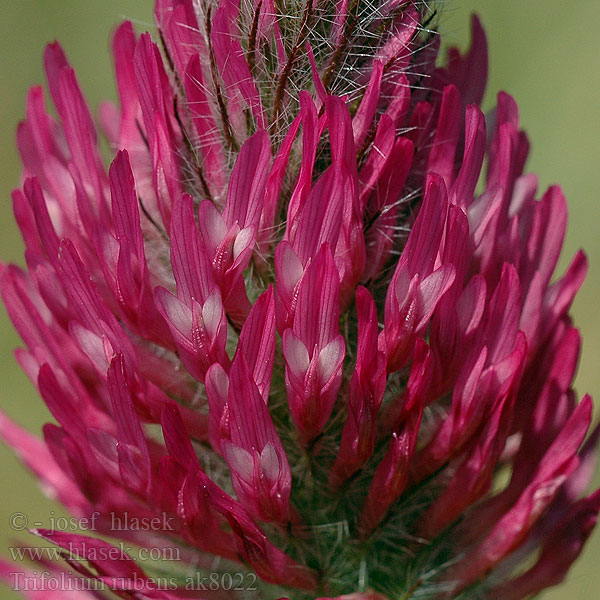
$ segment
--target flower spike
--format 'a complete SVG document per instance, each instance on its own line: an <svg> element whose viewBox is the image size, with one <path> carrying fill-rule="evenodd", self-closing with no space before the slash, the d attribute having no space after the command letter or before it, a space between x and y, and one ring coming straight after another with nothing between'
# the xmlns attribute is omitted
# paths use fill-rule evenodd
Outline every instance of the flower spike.
<svg viewBox="0 0 600 600"><path fill-rule="evenodd" d="M94 520L89 535L41 528L32 532L56 546L55 558L28 551L34 570L0 560L0 578L36 600L90 600L97 597L238 600L254 592L260 598L344 600L527 598L563 580L596 523L600 494L589 489L600 426L586 436L592 419L592 398L579 399L572 387L582 343L568 312L588 268L584 253L578 252L561 278L554 276L566 230L567 204L560 187L538 192L538 178L525 168L529 147L514 99L502 91L489 117L481 109L488 72L487 41L478 17L473 17L469 50L450 49L441 60L438 11L424 0L348 1L274 0L155 0L156 39L125 21L115 32L112 45L119 103L101 105L99 120L110 145L102 145L73 70L59 44L49 44L43 57L54 118L39 87L31 88L16 143L24 165L22 183L11 198L25 246L25 268L0 264L0 293L23 344L14 354L51 413L38 439L0 412L0 434L38 478L45 492L60 501L75 519ZM73 588L54 590L45 573Z"/></svg>

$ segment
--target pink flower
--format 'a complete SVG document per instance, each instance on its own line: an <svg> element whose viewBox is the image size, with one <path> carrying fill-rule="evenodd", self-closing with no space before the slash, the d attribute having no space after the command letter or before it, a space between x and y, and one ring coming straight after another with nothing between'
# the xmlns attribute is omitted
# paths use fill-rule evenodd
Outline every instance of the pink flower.
<svg viewBox="0 0 600 600"><path fill-rule="evenodd" d="M588 396L578 402L571 387L581 343L567 312L587 270L584 254L578 253L562 278L552 279L565 233L566 205L559 187L538 196L536 176L524 172L529 145L511 97L500 93L497 108L487 119L480 108L487 76L486 40L478 20L472 19L472 48L464 55L452 49L445 67L435 67L439 43L425 2L383 2L376 12L349 2L297 4L283 15L274 2L157 0L155 12L162 48L127 22L116 31L113 42L120 107L104 105L99 116L114 153L107 173L97 142L97 132L72 70L58 44L47 47L45 65L57 122L46 112L41 88L32 88L17 139L24 165L23 186L13 194L15 215L26 245L27 270L2 266L2 296L25 345L16 356L55 418L37 439L0 414L0 432L53 495L77 518L96 516L90 534L37 529L33 532L65 551L17 573L38 586L29 598L92 598L91 582L124 598L243 598L228 582L241 575L266 597L358 599L499 597L519 600L561 581L592 529L600 506L599 492L587 495L599 429L586 439L593 404ZM177 550L176 560L141 563L143 552ZM114 528L115 518L162 525L154 528ZM15 567L3 561L0 574L11 586ZM505 486L493 486L500 471L510 474ZM81 586L56 593L54 581ZM528 571L519 565L537 555Z"/></svg>

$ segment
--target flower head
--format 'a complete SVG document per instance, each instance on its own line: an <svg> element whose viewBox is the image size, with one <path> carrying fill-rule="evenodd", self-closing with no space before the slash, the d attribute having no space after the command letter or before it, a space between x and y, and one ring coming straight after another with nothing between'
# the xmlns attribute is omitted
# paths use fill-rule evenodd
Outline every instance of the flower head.
<svg viewBox="0 0 600 600"><path fill-rule="evenodd" d="M599 429L586 440L592 408L589 396L578 402L571 387L581 342L567 312L587 270L585 256L578 252L563 277L552 280L567 225L565 199L557 186L538 196L536 177L524 171L529 146L513 98L501 92L496 110L486 118L480 108L487 76L486 40L477 17L472 20L472 46L464 55L452 49L444 66L436 66L439 38L434 30L435 14L426 2L294 2L285 10L273 1L157 0L155 11L160 47L147 32L138 37L128 21L115 32L113 44L120 106L103 105L99 120L114 152L105 170L95 127L72 70L57 43L46 48L45 67L58 121L47 114L41 88L32 88L17 139L24 166L23 186L13 193L15 214L26 245L27 269L2 267L2 296L25 345L16 355L55 418L39 440L1 415L0 431L49 490L76 516L98 515L94 533L122 539L141 550L177 548L177 560L141 566L121 547L78 533L38 530L34 532L68 552L66 563L47 561L43 565L66 582L93 581L125 598L247 597L249 590L229 588L223 574L250 576L263 597L318 598L526 598L562 580L593 527L600 504L599 492L586 496ZM146 522L167 517L158 530L114 529L115 518ZM209 573L221 577L208 593L202 583ZM40 587L50 599L53 588L34 572ZM494 485L500 472L508 474L505 485ZM73 598L98 597L85 589Z"/></svg>

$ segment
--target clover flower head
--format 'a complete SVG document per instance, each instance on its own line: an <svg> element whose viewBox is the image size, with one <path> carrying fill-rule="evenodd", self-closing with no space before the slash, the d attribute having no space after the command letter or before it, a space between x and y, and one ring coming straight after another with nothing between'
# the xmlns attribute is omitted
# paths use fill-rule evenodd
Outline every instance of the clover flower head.
<svg viewBox="0 0 600 600"><path fill-rule="evenodd" d="M25 346L16 356L54 417L39 439L1 415L0 433L57 499L76 517L98 515L95 534L115 539L114 518L168 519L169 527L151 531L124 529L117 536L140 549L178 547L178 561L141 565L119 547L90 534L45 530L33 532L67 551L66 562L48 561L43 566L68 581L97 581L101 591L58 592L42 582L35 598L224 598L343 598L347 600L527 598L562 580L596 522L600 492L586 496L599 429L586 438L593 408L589 396L578 401L571 387L581 342L567 312L587 270L581 251L560 278L552 279L566 230L566 203L558 186L539 194L536 177L524 171L529 147L514 100L503 92L487 117L480 108L487 77L486 37L474 16L471 47L463 54L453 48L440 63L435 4L414 0L293 0L284 6L272 0L156 0L156 41L124 22L112 38L120 106L102 105L99 123L111 146L110 167L106 170L94 122L61 46L50 44L43 58L56 120L46 111L43 89L32 87L17 138L24 166L23 185L13 193L14 212L26 246L26 271L11 265L1 267L2 297ZM215 572L253 574L258 591L190 587L189 579ZM1 563L0 576L9 579L10 564ZM156 585L165 572L174 586Z"/></svg>

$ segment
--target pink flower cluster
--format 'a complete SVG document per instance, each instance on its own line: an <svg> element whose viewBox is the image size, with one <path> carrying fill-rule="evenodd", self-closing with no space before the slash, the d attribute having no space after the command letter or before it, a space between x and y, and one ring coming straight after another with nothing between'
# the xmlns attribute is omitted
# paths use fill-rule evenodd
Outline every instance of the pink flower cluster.
<svg viewBox="0 0 600 600"><path fill-rule="evenodd" d="M274 2L157 0L156 19L163 48L125 22L113 41L120 106L103 105L99 119L116 155L106 173L93 121L71 68L57 43L46 48L45 65L57 122L46 111L41 87L32 88L17 138L25 169L22 188L13 192L14 212L26 246L27 269L2 267L2 297L25 346L15 354L57 422L44 426L43 441L1 416L0 431L50 492L76 516L100 514L97 533L114 537L109 524L113 515L174 518L176 531L120 531L119 536L141 547L181 546L181 564L167 566L177 572L210 569L215 560L257 573L264 597L412 598L526 598L562 580L593 527L600 504L600 492L586 497L599 429L585 441L592 414L589 396L578 402L571 388L581 341L567 313L586 272L586 258L579 252L561 279L551 280L565 235L566 205L559 187L538 196L536 176L523 172L529 148L513 98L501 92L495 112L486 118L480 108L487 75L486 41L478 20L472 20L472 48L463 55L451 49L445 67L435 67L440 37L431 34L426 3L389 0L371 14L359 1L293 3L292 14L281 14ZM96 578L125 598L206 597L162 589L127 555L103 553L111 544L71 532L37 531L43 538L79 554L44 567L73 578ZM49 589L34 598L96 599L98 591L56 592ZM215 598L244 598L244 594L220 589ZM500 471L509 476L502 486L494 484ZM12 565L3 564L0 575L7 579ZM519 565L539 554L525 571Z"/></svg>

